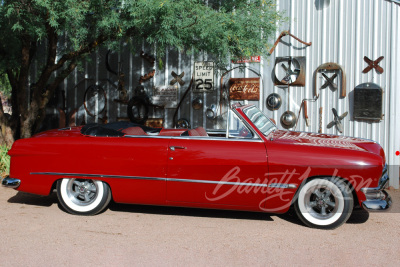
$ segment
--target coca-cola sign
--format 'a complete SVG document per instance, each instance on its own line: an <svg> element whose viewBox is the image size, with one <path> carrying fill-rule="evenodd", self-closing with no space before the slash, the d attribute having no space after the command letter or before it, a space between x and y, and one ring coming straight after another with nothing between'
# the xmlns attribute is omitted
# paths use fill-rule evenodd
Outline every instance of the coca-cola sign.
<svg viewBox="0 0 400 267"><path fill-rule="evenodd" d="M258 78L231 78L229 81L229 96L231 100L259 100L260 92L260 79Z"/></svg>

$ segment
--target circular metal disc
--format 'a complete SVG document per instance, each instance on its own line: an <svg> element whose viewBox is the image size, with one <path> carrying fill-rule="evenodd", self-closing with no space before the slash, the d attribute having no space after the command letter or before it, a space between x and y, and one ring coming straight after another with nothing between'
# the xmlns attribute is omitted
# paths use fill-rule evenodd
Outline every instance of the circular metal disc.
<svg viewBox="0 0 400 267"><path fill-rule="evenodd" d="M282 101L282 99L279 94L275 93L273 93L269 95L266 100L266 105L269 110L277 110L281 107Z"/></svg>
<svg viewBox="0 0 400 267"><path fill-rule="evenodd" d="M180 118L176 123L175 127L178 128L191 128L190 122L186 119L184 118Z"/></svg>
<svg viewBox="0 0 400 267"><path fill-rule="evenodd" d="M202 108L203 106L203 100L199 97L195 98L192 102L192 105L193 109L198 110Z"/></svg>
<svg viewBox="0 0 400 267"><path fill-rule="evenodd" d="M291 111L285 111L282 115L280 119L281 125L286 129L292 128L295 124L297 119L297 116Z"/></svg>

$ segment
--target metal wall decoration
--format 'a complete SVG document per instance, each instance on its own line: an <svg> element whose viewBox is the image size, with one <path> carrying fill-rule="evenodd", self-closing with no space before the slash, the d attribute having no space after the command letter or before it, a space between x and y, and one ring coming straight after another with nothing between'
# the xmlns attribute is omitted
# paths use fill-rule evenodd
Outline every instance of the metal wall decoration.
<svg viewBox="0 0 400 267"><path fill-rule="evenodd" d="M217 114L217 106L215 104L211 104L206 110L206 116L208 119L212 119L216 118Z"/></svg>
<svg viewBox="0 0 400 267"><path fill-rule="evenodd" d="M281 116L280 120L281 124L285 129L289 129L293 127L296 123L297 119L297 117L294 112L290 111L285 111Z"/></svg>
<svg viewBox="0 0 400 267"><path fill-rule="evenodd" d="M229 80L229 99L232 100L259 100L260 94L260 78L232 78L230 79Z"/></svg>
<svg viewBox="0 0 400 267"><path fill-rule="evenodd" d="M202 108L203 106L203 99L200 97L196 97L198 98L193 99L192 104L193 109L198 110Z"/></svg>
<svg viewBox="0 0 400 267"><path fill-rule="evenodd" d="M162 106L166 108L176 108L178 103L178 89L177 85L173 86L159 86L153 87L153 91L152 102L155 105Z"/></svg>
<svg viewBox="0 0 400 267"><path fill-rule="evenodd" d="M186 82L182 80L182 79L185 73L183 71L180 75L176 74L173 70L171 73L171 74L174 78L175 79L171 80L170 85L173 85L178 82L182 87L185 83Z"/></svg>
<svg viewBox="0 0 400 267"><path fill-rule="evenodd" d="M138 95L131 98L128 103L127 110L127 114L130 120L135 123L140 124L144 124L148 118L148 117L150 102L147 96L145 95Z"/></svg>
<svg viewBox="0 0 400 267"><path fill-rule="evenodd" d="M306 57L277 57L275 61L274 74L274 84L278 86L283 86L281 85L288 86L286 85L295 86L305 86L306 61Z"/></svg>
<svg viewBox="0 0 400 267"><path fill-rule="evenodd" d="M139 83L141 84L146 81L152 78L153 78L154 74L155 74L155 70L153 68L153 70L143 76L140 76Z"/></svg>
<svg viewBox="0 0 400 267"><path fill-rule="evenodd" d="M334 126L335 126L337 130L341 133L343 133L343 126L341 122L348 114L348 112L347 111L343 113L343 114L339 116L335 108L332 108L332 111L334 115L334 120L327 125L328 130Z"/></svg>
<svg viewBox="0 0 400 267"><path fill-rule="evenodd" d="M193 91L194 92L209 92L213 91L214 87L214 62L208 61L204 61L200 62L195 62L194 65L194 77L195 85Z"/></svg>
<svg viewBox="0 0 400 267"><path fill-rule="evenodd" d="M187 119L183 118L182 118L178 119L178 120L175 125L175 127L179 129L180 128L186 128L190 129L191 128L191 124L190 123Z"/></svg>
<svg viewBox="0 0 400 267"><path fill-rule="evenodd" d="M384 58L383 56L380 57L374 61L365 56L364 57L364 61L369 65L361 72L366 73L368 73L370 70L375 69L377 73L381 74L385 71L384 70L379 64Z"/></svg>
<svg viewBox="0 0 400 267"><path fill-rule="evenodd" d="M321 65L315 70L314 81L314 96L318 99L319 95L317 84L317 74L322 72L331 71L339 71L342 79L341 80L341 90L340 97L342 98L346 97L347 93L346 92L346 76L344 68L340 65L336 63L330 62ZM334 81L331 76L332 82Z"/></svg>
<svg viewBox="0 0 400 267"><path fill-rule="evenodd" d="M155 58L154 57L149 55L143 51L141 51L140 56L141 57L147 61L154 66L155 60Z"/></svg>
<svg viewBox="0 0 400 267"><path fill-rule="evenodd" d="M260 63L261 61L261 56L252 56L248 58L241 58L237 60L236 61L232 60L232 63L238 64L243 63Z"/></svg>
<svg viewBox="0 0 400 267"><path fill-rule="evenodd" d="M148 118L145 123L144 125L148 127L157 128L161 128L163 127L164 119L162 118Z"/></svg>
<svg viewBox="0 0 400 267"><path fill-rule="evenodd" d="M383 114L382 115L383 92L382 88L378 85L373 83L364 83L355 87L354 92L354 119L359 120L378 120L376 121L382 120Z"/></svg>
<svg viewBox="0 0 400 267"><path fill-rule="evenodd" d="M325 79L326 80L324 84L322 85L321 89L325 88L329 86L334 90L336 90L338 87L336 83L335 84L334 80L337 76L337 73L335 73L330 77L329 77L323 72L321 72L321 74Z"/></svg>
<svg viewBox="0 0 400 267"><path fill-rule="evenodd" d="M99 114L104 113L103 117L99 119L101 119L103 123L107 123L108 119L106 115L107 113L106 108L107 110L107 95L104 89L101 87L97 85L94 84L89 86L85 92L84 97L84 107L88 115L92 117L99 117Z"/></svg>
<svg viewBox="0 0 400 267"><path fill-rule="evenodd" d="M289 32L290 31L282 31L269 52L269 54L272 54L276 47L280 41L284 36L288 35L301 43L307 46L311 46L312 44L312 42L308 42L308 43L303 41Z"/></svg>
<svg viewBox="0 0 400 267"><path fill-rule="evenodd" d="M282 101L282 99L280 95L276 93L273 93L269 95L266 100L266 105L269 110L274 111L272 110L277 110L281 107Z"/></svg>

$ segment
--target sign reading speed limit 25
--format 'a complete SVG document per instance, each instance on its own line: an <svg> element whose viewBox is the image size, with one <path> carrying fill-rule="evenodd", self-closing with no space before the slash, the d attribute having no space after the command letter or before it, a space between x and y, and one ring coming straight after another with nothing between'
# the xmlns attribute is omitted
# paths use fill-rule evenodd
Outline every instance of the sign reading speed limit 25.
<svg viewBox="0 0 400 267"><path fill-rule="evenodd" d="M192 90L195 92L209 92L213 91L214 87L214 62L209 61L206 61L202 62L195 62L194 66L194 70L195 88Z"/></svg>

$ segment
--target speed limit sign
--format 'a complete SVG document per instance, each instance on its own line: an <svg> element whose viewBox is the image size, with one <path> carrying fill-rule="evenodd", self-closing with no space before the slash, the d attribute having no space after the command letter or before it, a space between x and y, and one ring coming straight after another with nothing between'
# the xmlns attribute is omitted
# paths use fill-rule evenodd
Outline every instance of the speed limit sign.
<svg viewBox="0 0 400 267"><path fill-rule="evenodd" d="M210 92L214 90L214 62L208 61L203 61L201 62L195 62L194 67L194 72L195 86L194 91L197 92Z"/></svg>

